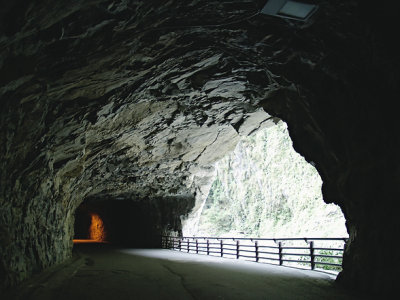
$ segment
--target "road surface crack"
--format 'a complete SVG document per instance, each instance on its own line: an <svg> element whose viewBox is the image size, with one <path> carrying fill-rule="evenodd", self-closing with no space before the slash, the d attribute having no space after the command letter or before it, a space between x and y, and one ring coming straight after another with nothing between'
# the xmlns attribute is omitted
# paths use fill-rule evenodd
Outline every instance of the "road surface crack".
<svg viewBox="0 0 400 300"><path fill-rule="evenodd" d="M186 283L186 281L183 275L180 274L173 270L169 267L163 264L161 265L169 272L173 275L179 278L182 286L187 293L194 299L197 300L197 298L195 294L193 294L187 286Z"/></svg>

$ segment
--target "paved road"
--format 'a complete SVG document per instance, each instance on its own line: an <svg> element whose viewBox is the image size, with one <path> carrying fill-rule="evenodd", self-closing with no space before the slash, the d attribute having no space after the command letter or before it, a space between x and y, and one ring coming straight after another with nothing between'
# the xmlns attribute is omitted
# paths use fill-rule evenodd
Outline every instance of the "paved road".
<svg viewBox="0 0 400 300"><path fill-rule="evenodd" d="M350 300L357 299L338 287L330 276L323 273L229 259L190 254L161 249L124 249L105 244L80 244L75 246L73 259L60 266L53 268L26 282L15 291L10 292L4 299L44 300L51 299L61 300L82 299L87 300L94 299L98 300L105 299L167 299L188 299L193 300L234 299L305 299L309 300L342 299Z"/></svg>

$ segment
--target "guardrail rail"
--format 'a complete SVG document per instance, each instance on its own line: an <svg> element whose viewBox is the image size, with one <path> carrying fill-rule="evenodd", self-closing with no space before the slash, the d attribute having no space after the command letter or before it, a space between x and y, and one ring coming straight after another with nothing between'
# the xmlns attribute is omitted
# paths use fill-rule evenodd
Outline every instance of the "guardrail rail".
<svg viewBox="0 0 400 300"><path fill-rule="evenodd" d="M342 266L342 258L346 246L347 238L246 238L224 237L184 237L162 236L162 247L168 249L183 251L189 253L203 254L224 257L249 260L261 263L269 263L281 265L301 267L303 268L309 266L312 271L316 269L337 272L341 270Z"/></svg>

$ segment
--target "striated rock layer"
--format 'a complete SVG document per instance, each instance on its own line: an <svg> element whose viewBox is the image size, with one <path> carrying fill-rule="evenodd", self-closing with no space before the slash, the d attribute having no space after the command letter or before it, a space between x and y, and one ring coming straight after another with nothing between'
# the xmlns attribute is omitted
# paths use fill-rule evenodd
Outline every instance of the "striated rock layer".
<svg viewBox="0 0 400 300"><path fill-rule="evenodd" d="M317 14L306 24L285 21L257 14L265 1L105 1L42 1L31 3L16 1L5 4L1 11L0 60L1 133L0 222L0 280L3 286L14 285L35 272L64 260L71 255L75 210L83 201L131 201L133 207L152 210L158 233L180 233L182 217L200 207L211 183L214 162L233 149L240 138L262 127L272 125L276 116L286 121L296 149L310 161L314 162L324 182L323 190L325 201L339 204L345 215L350 236L340 281L355 288L378 292L387 291L394 287L393 271L399 262L384 248L398 228L393 206L399 187L398 140L393 103L399 88L398 50L385 30L393 25L388 15L396 16L396 10L371 8L352 1L321 2Z"/></svg>

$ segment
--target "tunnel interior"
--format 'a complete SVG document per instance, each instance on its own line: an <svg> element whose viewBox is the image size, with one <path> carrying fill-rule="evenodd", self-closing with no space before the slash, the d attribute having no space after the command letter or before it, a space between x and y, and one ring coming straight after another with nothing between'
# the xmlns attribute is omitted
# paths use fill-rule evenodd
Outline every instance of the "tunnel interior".
<svg viewBox="0 0 400 300"><path fill-rule="evenodd" d="M80 205L77 209L75 213L74 234L74 240L77 239L91 239L91 229L90 231L92 224L92 213L86 209L85 205Z"/></svg>
<svg viewBox="0 0 400 300"><path fill-rule="evenodd" d="M294 147L308 161L313 161L322 179L324 200L339 205L345 216L349 237L338 282L355 289L381 293L396 289L399 263L382 245L391 244L399 227L397 210L393 209L400 193L398 111L395 106L400 90L400 49L390 29L397 28L400 12L388 0L378 5L358 0L318 1L319 9L304 23L264 16L259 13L266 1L237 0L149 1L31 1L7 1L0 11L0 172L0 287L14 286L38 272L67 260L72 254L76 209L82 203L102 219L107 240L147 246L156 245L155 233L181 234L181 219L199 210L212 182L213 164L234 148L239 139L279 118L287 122ZM87 227L87 218L78 216L80 226ZM87 229L76 228L83 235Z"/></svg>
<svg viewBox="0 0 400 300"><path fill-rule="evenodd" d="M92 240L98 242L105 242L117 245L138 248L157 248L161 247L160 227L159 220L153 210L142 203L128 200L116 200L109 199L105 200L91 200L83 202L76 210L75 214L74 235L74 240Z"/></svg>
<svg viewBox="0 0 400 300"><path fill-rule="evenodd" d="M74 244L81 242L89 241L96 242L107 242L107 233L102 216L97 213L95 209L89 208L85 205L80 205L75 213L74 234L74 238L73 240Z"/></svg>

